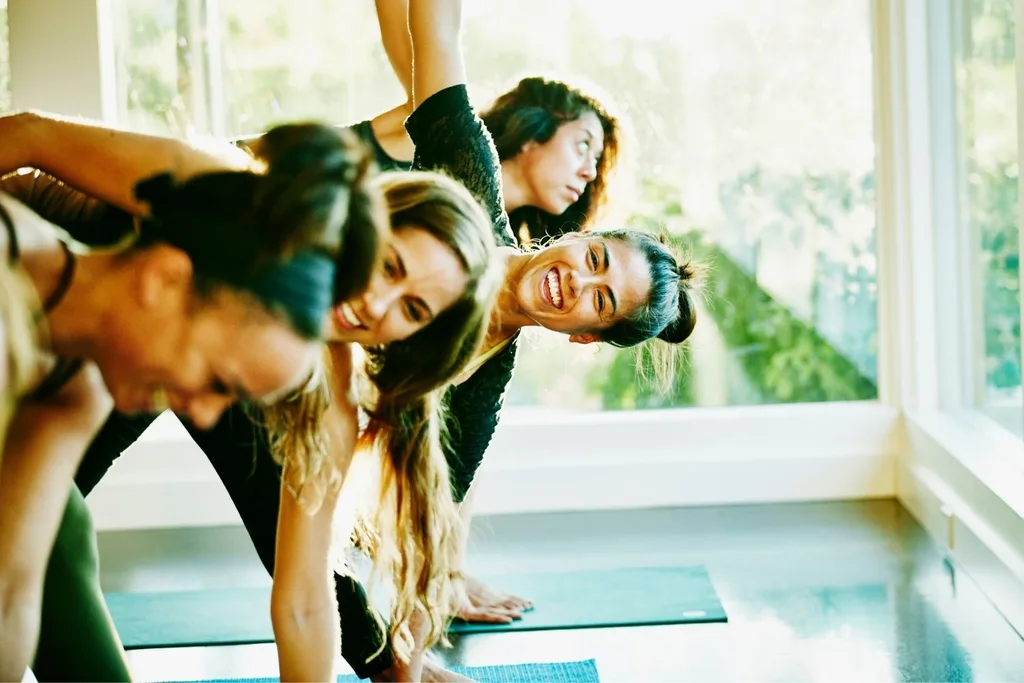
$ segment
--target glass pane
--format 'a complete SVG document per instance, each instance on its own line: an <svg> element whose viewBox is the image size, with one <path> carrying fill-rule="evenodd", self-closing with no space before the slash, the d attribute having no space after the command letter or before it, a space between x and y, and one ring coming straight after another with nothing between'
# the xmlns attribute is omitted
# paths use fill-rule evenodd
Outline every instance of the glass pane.
<svg viewBox="0 0 1024 683"><path fill-rule="evenodd" d="M521 355L508 403L555 409L622 409L696 405L707 406L877 398L877 336L872 59L868 3L859 0L762 2L685 3L685 20L675 16L676 6L656 0L604 4L595 12L590 2L562 3L552 17L552 2L534 0L531 9L547 8L547 33L505 31L516 20L521 6L476 11L469 21L473 81L497 84L495 76L542 69L556 73L578 73L615 95L634 123L639 161L640 203L630 221L635 227L662 226L712 268L705 301L672 396L663 397L635 377L633 353L605 347L573 345L552 333L533 331Z"/></svg>
<svg viewBox="0 0 1024 683"><path fill-rule="evenodd" d="M373 3L362 0L307 0L298 3L281 0L114 0L120 118L130 128L159 134L237 136L257 133L276 123L299 119L317 119L343 123L371 117L400 103L405 96L389 65L381 44ZM354 26L366 27L359 31L347 30Z"/></svg>
<svg viewBox="0 0 1024 683"><path fill-rule="evenodd" d="M531 330L524 339L508 404L553 409L585 410L869 399L877 397L877 343L872 63L869 0L813 0L689 2L585 0L474 0L465 6L465 49L473 98L482 107L524 74L541 72L582 77L614 95L635 130L637 202L624 208L613 224L667 230L674 240L712 267L697 330L687 347L670 396L663 396L635 374L633 351L567 343L565 336ZM371 3L360 0L116 0L122 119L141 130L232 135L256 132L277 121L311 117L346 123L370 117L400 102L403 96L382 49Z"/></svg>
<svg viewBox="0 0 1024 683"><path fill-rule="evenodd" d="M969 0L964 3L966 24L963 32L964 44L958 71L958 94L964 154L964 175L963 179L964 215L972 241L972 263L976 265L973 291L976 315L973 344L977 351L977 400L998 421L1019 434L1022 420L1018 198L1019 154L1018 150L1015 48L1015 0Z"/></svg>

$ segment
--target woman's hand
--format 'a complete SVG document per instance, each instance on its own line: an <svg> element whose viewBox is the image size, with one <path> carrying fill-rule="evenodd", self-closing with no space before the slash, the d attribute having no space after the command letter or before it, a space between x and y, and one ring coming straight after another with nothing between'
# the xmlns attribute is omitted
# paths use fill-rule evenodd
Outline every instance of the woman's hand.
<svg viewBox="0 0 1024 683"><path fill-rule="evenodd" d="M465 597L457 615L462 620L473 623L509 623L522 618L523 614L533 608L533 602L527 599L502 592L488 586L479 580L471 576L467 577Z"/></svg>

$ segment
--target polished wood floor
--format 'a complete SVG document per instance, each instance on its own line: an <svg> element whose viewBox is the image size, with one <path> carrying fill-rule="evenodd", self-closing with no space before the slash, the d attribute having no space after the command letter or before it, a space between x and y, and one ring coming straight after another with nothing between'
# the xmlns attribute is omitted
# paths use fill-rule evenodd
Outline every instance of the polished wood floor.
<svg viewBox="0 0 1024 683"><path fill-rule="evenodd" d="M470 568L480 572L705 564L730 618L727 624L602 629L468 636L438 655L449 662L476 665L596 658L602 681L820 681L824 683L906 681L1024 681L1024 642L966 576L948 562L915 522L895 501L878 501L539 515L483 519L474 529ZM211 529L104 533L100 540L105 591L161 590L219 585L261 585L269 581L240 527ZM135 651L129 654L136 674L143 682L277 675L273 645Z"/></svg>

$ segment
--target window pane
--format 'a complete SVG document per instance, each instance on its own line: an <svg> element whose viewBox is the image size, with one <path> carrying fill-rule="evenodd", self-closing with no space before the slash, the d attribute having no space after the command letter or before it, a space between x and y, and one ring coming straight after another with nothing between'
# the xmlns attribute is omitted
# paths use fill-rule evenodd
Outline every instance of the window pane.
<svg viewBox="0 0 1024 683"><path fill-rule="evenodd" d="M964 44L958 71L958 94L965 165L963 183L964 212L972 242L971 263L975 265L974 298L976 317L973 344L978 365L975 399L1001 423L1019 433L1022 421L1019 265L1018 190L1019 157L1017 131L1014 0L969 0L963 4L967 11Z"/></svg>
<svg viewBox="0 0 1024 683"><path fill-rule="evenodd" d="M292 2L281 0L114 0L120 119L133 129L165 134L236 136L257 133L278 122L312 118L344 123L371 117L402 102L405 96L389 66L377 30L374 4L363 0L307 0ZM348 30L353 26L366 27L359 31Z"/></svg>
<svg viewBox="0 0 1024 683"><path fill-rule="evenodd" d="M482 107L523 74L542 72L580 76L613 94L635 129L638 201L610 224L661 230L712 268L693 337L667 397L636 377L632 351L566 343L566 337L532 330L525 336L508 403L552 409L604 409L868 399L877 397L877 343L872 66L869 0L814 0L689 2L585 0L475 0L465 6L465 48L473 98ZM371 3L360 0L116 0L119 80L123 118L138 129L235 135L260 131L276 121L313 117L346 123L370 117L400 102L403 96L381 47Z"/></svg>
<svg viewBox="0 0 1024 683"><path fill-rule="evenodd" d="M685 21L675 17L676 6L658 1L602 4L600 12L583 0L547 10L545 33L505 31L518 20L519 4L479 10L468 25L474 81L497 84L496 76L540 69L581 74L615 95L634 123L638 147L641 202L631 221L634 226L664 226L712 269L697 331L674 384L675 396L664 398L636 378L632 353L605 347L573 345L553 333L532 332L522 354L508 403L541 405L546 409L623 409L677 405L726 405L876 398L877 343L872 62L868 3L861 0L761 2L686 3ZM532 9L551 8L553 3L535 0Z"/></svg>

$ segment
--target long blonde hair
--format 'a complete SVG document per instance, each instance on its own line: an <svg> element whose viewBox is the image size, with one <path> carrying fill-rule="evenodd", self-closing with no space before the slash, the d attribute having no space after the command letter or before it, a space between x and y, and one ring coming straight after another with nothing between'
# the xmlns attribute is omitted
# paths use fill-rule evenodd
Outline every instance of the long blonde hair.
<svg viewBox="0 0 1024 683"><path fill-rule="evenodd" d="M477 200L461 184L437 172L383 173L376 182L382 191L393 230L422 229L453 250L468 279L461 297L408 339L366 349L365 375L373 394L363 405L369 421L360 438L360 449L369 449L380 458L382 475L377 509L363 530L374 538L363 543L371 546L375 572L393 581L396 591L391 618L392 651L403 660L411 654L410 621L417 611L423 611L429 623L427 646L440 640L456 608L457 582L454 569L461 537L459 514L452 496L447 462L441 446L440 396L463 371L481 346L502 279L490 219ZM278 463L291 464L324 447L321 425L330 397L326 381L318 381L306 391L270 410L270 441Z"/></svg>

